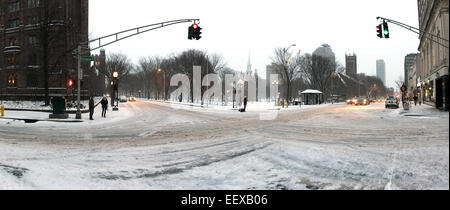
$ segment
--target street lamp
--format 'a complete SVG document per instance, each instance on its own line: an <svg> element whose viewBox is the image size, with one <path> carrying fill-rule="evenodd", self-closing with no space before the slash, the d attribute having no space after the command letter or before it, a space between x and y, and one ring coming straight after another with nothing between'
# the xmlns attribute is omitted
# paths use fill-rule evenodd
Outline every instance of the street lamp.
<svg viewBox="0 0 450 210"><path fill-rule="evenodd" d="M272 83L272 84L276 89L276 91L274 92L278 93L278 89L279 81L278 80L274 80ZM274 98L275 102L275 106L277 106L277 95L275 95Z"/></svg>
<svg viewBox="0 0 450 210"><path fill-rule="evenodd" d="M335 72L332 73L331 81L332 85L331 83L331 91L330 89L331 97L331 101L333 105L334 103L334 97L333 90L335 89L334 84L334 79L337 75L337 73Z"/></svg>
<svg viewBox="0 0 450 210"><path fill-rule="evenodd" d="M116 100L116 104L113 108L113 111L118 111L118 103L119 105L118 96L118 92L119 94L118 87L118 81L119 73L116 69L116 71L114 71L112 77L113 75L113 81L111 83L113 87L113 94L114 98L112 99L113 101Z"/></svg>
<svg viewBox="0 0 450 210"><path fill-rule="evenodd" d="M238 87L239 85L239 92L238 90L239 99L238 97L239 101L239 106L243 105L242 104L242 89L244 88L240 87L245 85L245 81L241 79L239 79L237 83Z"/></svg>
<svg viewBox="0 0 450 210"><path fill-rule="evenodd" d="M286 57L287 52L288 52L291 47L296 47L296 44L293 44L287 48L284 48L284 56ZM285 61L286 65L289 63L291 58L285 58Z"/></svg>
<svg viewBox="0 0 450 210"><path fill-rule="evenodd" d="M159 73L163 72L163 82L164 88L163 86L164 96L164 102L166 99L166 92L165 87L166 89L165 85L166 87L165 82L166 78L165 77L165 71L164 71L160 68L158 68L157 72Z"/></svg>
<svg viewBox="0 0 450 210"><path fill-rule="evenodd" d="M291 59L286 57L288 52L290 48L295 47L296 47L296 44L293 44L288 47L283 49L284 51L284 61L283 66L285 74L287 74L288 66L287 66L289 63ZM289 100L288 95L290 90L288 90L287 92L286 90L286 94L285 92L287 102L289 102ZM290 83L289 79L287 77L289 75L284 75L286 76L286 82L289 83ZM289 88L289 86L291 84L287 84Z"/></svg>

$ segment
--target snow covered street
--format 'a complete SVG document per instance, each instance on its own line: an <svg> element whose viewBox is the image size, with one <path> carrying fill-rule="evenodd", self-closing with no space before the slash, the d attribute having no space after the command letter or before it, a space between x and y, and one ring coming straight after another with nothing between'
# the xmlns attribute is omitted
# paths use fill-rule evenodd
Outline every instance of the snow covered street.
<svg viewBox="0 0 450 210"><path fill-rule="evenodd" d="M65 123L43 122L28 124L18 121L0 119L0 189L219 189L440 189L449 189L449 114L427 106L415 107L409 112L398 109L385 109L383 104L373 104L369 106L353 106L340 104L279 110L251 109L251 103L247 114L228 109L204 108L147 101L121 104L119 112L108 112L108 119L100 118L101 111L97 109L93 120L80 123ZM260 114L277 112L278 116L273 120L260 120ZM82 119L89 118L86 113Z"/></svg>

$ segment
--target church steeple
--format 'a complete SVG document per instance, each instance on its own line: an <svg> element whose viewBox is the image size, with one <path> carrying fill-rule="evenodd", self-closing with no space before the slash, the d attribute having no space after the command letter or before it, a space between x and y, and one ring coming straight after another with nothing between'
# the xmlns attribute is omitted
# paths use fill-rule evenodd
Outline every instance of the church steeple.
<svg viewBox="0 0 450 210"><path fill-rule="evenodd" d="M246 74L248 75L252 75L252 68L251 61L250 50L248 56L248 61Z"/></svg>

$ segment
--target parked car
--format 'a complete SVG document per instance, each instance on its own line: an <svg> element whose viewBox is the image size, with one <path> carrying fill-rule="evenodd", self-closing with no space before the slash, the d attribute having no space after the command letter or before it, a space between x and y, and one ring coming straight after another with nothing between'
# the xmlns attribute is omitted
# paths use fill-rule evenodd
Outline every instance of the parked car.
<svg viewBox="0 0 450 210"><path fill-rule="evenodd" d="M370 100L366 97L362 96L357 98L356 99L354 103L356 105L370 105Z"/></svg>
<svg viewBox="0 0 450 210"><path fill-rule="evenodd" d="M136 102L136 98L134 97L129 97L128 100L130 102Z"/></svg>
<svg viewBox="0 0 450 210"><path fill-rule="evenodd" d="M386 97L385 108L389 108L393 107L397 109L399 108L399 99L393 96L389 96L387 99Z"/></svg>
<svg viewBox="0 0 450 210"><path fill-rule="evenodd" d="M120 102L125 103L123 102L128 102L127 97L125 96L121 96L119 99Z"/></svg>

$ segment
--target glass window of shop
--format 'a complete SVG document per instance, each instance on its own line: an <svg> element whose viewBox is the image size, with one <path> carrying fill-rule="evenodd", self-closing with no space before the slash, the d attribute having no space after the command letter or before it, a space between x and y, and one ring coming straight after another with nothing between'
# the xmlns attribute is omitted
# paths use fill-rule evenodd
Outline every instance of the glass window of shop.
<svg viewBox="0 0 450 210"><path fill-rule="evenodd" d="M434 102L434 81L429 81L425 83L424 88L424 101L430 102Z"/></svg>

